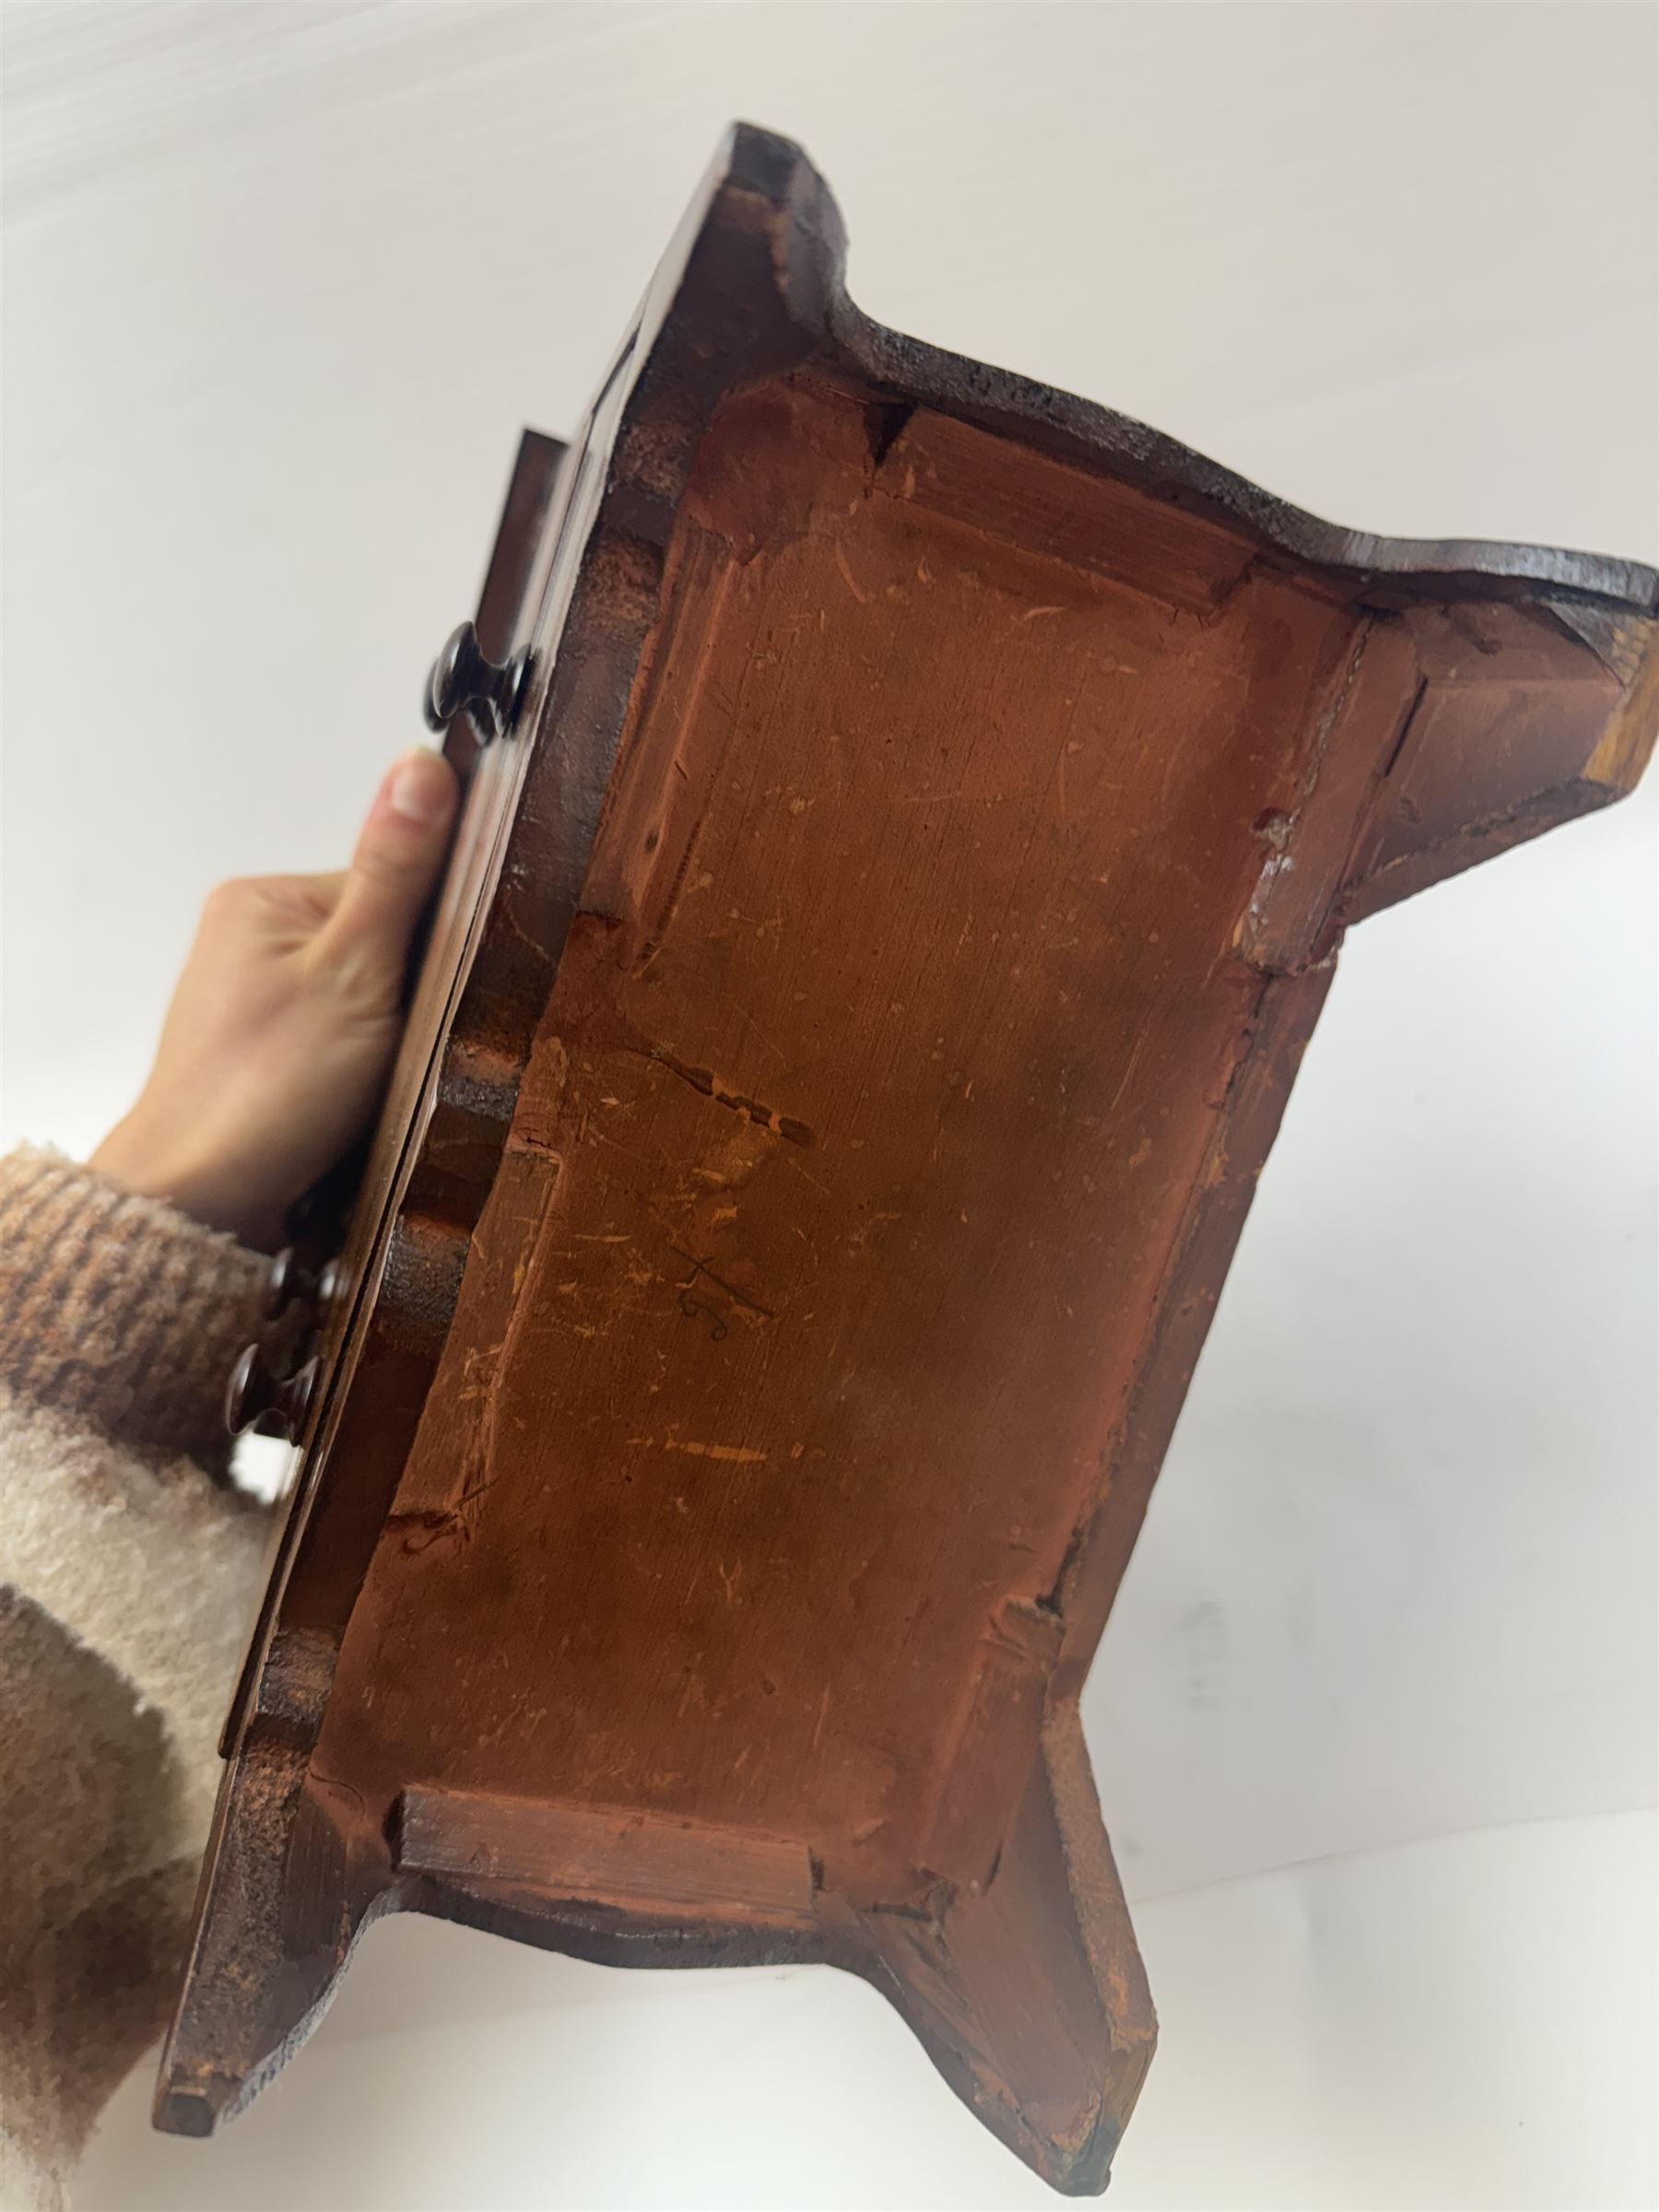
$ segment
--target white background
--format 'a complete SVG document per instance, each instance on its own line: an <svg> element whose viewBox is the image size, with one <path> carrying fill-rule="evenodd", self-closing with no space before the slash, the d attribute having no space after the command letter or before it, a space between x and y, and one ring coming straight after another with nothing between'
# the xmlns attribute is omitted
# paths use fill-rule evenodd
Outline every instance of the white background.
<svg viewBox="0 0 1659 2212"><path fill-rule="evenodd" d="M5 374L6 1133L88 1147L134 1091L204 890L222 875L336 863L386 758L414 739L425 664L474 594L520 424L568 429L727 120L737 113L803 138L844 206L855 297L883 320L1138 414L1321 514L1386 533L1532 538L1655 559L1659 17L1645 6L532 5L90 6L48 2L6 12ZM1360 926L1307 1063L1084 1707L1101 1794L1163 2018L1163 2044L1112 2183L1117 2206L1571 2209L1654 2206L1654 786L1641 795ZM958 2106L879 1998L830 1971L625 1976L408 1921L371 1936L331 2018L288 2075L212 2146L151 2136L135 2077L82 2176L81 2212L423 2212L426 2207L1017 2207L1052 2201Z"/></svg>

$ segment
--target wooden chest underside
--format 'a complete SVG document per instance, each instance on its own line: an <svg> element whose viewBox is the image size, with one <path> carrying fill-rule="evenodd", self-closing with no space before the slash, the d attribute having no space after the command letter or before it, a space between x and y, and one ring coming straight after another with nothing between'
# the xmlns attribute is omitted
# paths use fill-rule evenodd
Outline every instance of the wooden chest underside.
<svg viewBox="0 0 1659 2212"><path fill-rule="evenodd" d="M1077 1702L1347 923L1631 787L1655 732L1654 578L1628 565L1524 547L1391 545L1316 524L1133 423L877 329L845 301L834 206L796 148L739 130L713 171L571 450L527 438L478 619L486 652L530 656L514 726L487 746L463 717L448 739L469 796L387 1107L353 1212L295 1493L236 1707L192 1966L162 2068L159 2123L201 2133L247 2097L311 2024L358 1930L384 1908L420 1909L619 1964L828 1959L883 1987L976 2112L1057 2187L1099 2190L1153 2049L1153 2018L1082 1747Z"/></svg>

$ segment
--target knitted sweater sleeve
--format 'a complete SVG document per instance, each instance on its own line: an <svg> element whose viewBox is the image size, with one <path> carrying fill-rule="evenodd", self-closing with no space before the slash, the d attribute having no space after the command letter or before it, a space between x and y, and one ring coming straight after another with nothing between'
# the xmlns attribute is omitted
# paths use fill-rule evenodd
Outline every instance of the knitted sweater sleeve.
<svg viewBox="0 0 1659 2212"><path fill-rule="evenodd" d="M163 2025L181 1965L194 1880L218 1780L214 1746L257 1586L267 1515L220 1482L229 1453L218 1413L224 1379L238 1349L255 1333L264 1262L237 1243L53 1153L24 1147L0 1159L0 2205L8 2212L54 2208L104 2100Z"/></svg>

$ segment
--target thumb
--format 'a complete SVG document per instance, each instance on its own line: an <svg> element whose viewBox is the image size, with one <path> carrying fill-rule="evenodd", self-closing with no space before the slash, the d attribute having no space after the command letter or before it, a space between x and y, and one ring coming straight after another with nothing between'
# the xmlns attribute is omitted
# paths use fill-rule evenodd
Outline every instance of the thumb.
<svg viewBox="0 0 1659 2212"><path fill-rule="evenodd" d="M363 824L334 911L319 935L316 950L326 960L384 959L389 966L401 966L417 920L441 868L456 808L457 788L453 770L438 752L420 748L401 758L388 772Z"/></svg>

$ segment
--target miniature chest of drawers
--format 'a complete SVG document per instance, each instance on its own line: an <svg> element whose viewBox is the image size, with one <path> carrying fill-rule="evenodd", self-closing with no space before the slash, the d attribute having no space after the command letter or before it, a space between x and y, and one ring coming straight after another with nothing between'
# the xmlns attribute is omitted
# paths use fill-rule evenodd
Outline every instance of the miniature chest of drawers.
<svg viewBox="0 0 1659 2212"><path fill-rule="evenodd" d="M388 1097L316 1321L316 1362L273 1392L300 1446L299 1475L224 1743L227 1767L187 1977L161 2070L159 2124L202 2134L244 2101L311 2028L358 1933L383 1910L418 1910L619 1965L827 1960L883 1989L980 2118L1058 2189L1100 2190L1153 2049L1154 2019L1092 1787L1077 1701L1347 925L1632 786L1659 717L1653 575L1624 563L1529 547L1392 542L1332 529L1104 409L894 335L849 305L834 203L798 148L741 127L719 158L571 445L525 437L478 612L433 672L431 706L468 793Z"/></svg>

